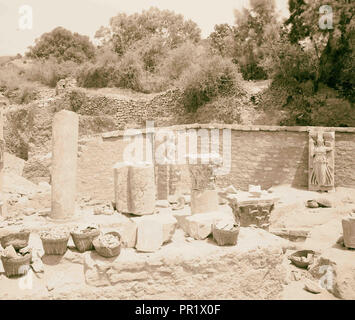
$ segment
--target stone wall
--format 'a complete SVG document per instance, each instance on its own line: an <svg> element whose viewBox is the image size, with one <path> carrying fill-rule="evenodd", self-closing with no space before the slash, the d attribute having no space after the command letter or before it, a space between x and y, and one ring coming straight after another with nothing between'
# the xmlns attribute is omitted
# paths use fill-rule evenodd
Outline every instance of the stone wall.
<svg viewBox="0 0 355 320"><path fill-rule="evenodd" d="M222 155L222 129L231 129L231 169L229 174L218 178L218 184L225 186L231 184L240 189L247 190L249 184L259 184L265 189L274 185L287 184L300 188L307 187L308 181L308 131L320 129L308 127L247 126L233 125L190 125L186 126L175 126L168 128L175 133L187 129L207 129L210 135L212 129L220 129L220 151ZM114 131L91 137L81 141L82 149L81 155L79 160L78 187L79 192L101 199L112 200L114 195L113 186L113 167L116 162L123 160L123 150L130 142L124 140L123 131ZM355 187L355 128L325 128L326 130L335 131L335 185L343 187ZM187 170L183 170L183 180L187 189L189 181ZM200 151L200 139L198 139L198 148Z"/></svg>

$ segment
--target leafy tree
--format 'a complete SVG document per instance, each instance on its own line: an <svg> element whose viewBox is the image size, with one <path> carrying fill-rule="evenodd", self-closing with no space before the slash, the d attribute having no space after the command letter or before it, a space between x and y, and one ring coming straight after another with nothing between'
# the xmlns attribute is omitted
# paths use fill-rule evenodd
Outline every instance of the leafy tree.
<svg viewBox="0 0 355 320"><path fill-rule="evenodd" d="M149 10L145 10L140 13L136 13L129 15L124 13L120 13L111 19L108 27L101 27L97 32L95 36L100 41L102 45L110 45L117 54L122 55L133 45L139 41L154 36L160 37L163 41L164 47L169 48L175 48L179 45L189 40L195 42L200 41L200 30L195 22L189 20L185 21L183 16L168 10L161 11L157 8L150 8Z"/></svg>
<svg viewBox="0 0 355 320"><path fill-rule="evenodd" d="M295 43L303 41L302 45L306 50L314 52L313 59L317 60L316 67L316 74L314 82L316 91L321 81L334 88L339 88L347 96L351 99L354 99L353 83L354 75L353 59L354 55L353 51L354 45L355 27L354 16L355 8L350 0L332 0L325 3L332 8L333 16L332 29L321 29L318 23L320 17L319 8L325 4L322 0L306 1L300 1L290 0L289 4L291 12L291 16L287 23L291 28L290 33L290 40ZM302 28L305 31L301 32Z"/></svg>
<svg viewBox="0 0 355 320"><path fill-rule="evenodd" d="M67 61L73 61L79 63L92 59L95 55L95 46L90 42L89 37L74 33L61 27L58 27L48 33L44 33L40 38L36 40L35 46L29 48L28 56L37 59L44 59L46 60L54 57L58 62Z"/></svg>
<svg viewBox="0 0 355 320"><path fill-rule="evenodd" d="M263 79L267 78L266 72L261 65L261 62L270 51L269 45L278 37L278 28L279 24L277 20L275 9L275 4L274 0L250 0L250 9L243 8L242 12L235 10L235 39L236 41L234 59L239 63L244 79Z"/></svg>
<svg viewBox="0 0 355 320"><path fill-rule="evenodd" d="M219 54L223 56L232 57L235 50L235 35L236 31L233 26L226 24L219 24L214 26L214 31L208 36L209 43L214 53Z"/></svg>

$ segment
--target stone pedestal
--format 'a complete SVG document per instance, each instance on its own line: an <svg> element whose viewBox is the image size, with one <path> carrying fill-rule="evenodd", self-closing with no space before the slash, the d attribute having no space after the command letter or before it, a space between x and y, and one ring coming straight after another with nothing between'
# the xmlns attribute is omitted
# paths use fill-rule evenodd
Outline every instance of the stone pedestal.
<svg viewBox="0 0 355 320"><path fill-rule="evenodd" d="M355 249L355 216L354 216L342 220L344 244L347 248L351 248Z"/></svg>
<svg viewBox="0 0 355 320"><path fill-rule="evenodd" d="M62 110L55 115L53 120L52 135L52 205L50 218L63 220L64 219L69 219L74 216L75 210L76 185L77 167L78 135L79 118L77 114L73 112L65 110Z"/></svg>

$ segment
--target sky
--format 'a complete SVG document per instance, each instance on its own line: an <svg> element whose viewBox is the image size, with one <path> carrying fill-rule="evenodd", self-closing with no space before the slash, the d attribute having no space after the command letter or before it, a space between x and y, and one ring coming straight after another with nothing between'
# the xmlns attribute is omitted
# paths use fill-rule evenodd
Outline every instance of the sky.
<svg viewBox="0 0 355 320"><path fill-rule="evenodd" d="M181 14L197 23L201 29L203 37L207 37L213 30L215 24L224 23L234 24L234 9L239 9L248 6L249 0L0 0L0 56L7 55L23 54L29 46L34 44L35 39L59 26L89 36L93 41L95 32L102 26L107 26L110 18L120 12L131 13L140 12L153 6L162 9L168 9ZM24 13L19 11L24 4L32 7L32 29L24 29L20 27L19 21L23 21ZM288 16L288 0L276 0L278 13L282 16Z"/></svg>

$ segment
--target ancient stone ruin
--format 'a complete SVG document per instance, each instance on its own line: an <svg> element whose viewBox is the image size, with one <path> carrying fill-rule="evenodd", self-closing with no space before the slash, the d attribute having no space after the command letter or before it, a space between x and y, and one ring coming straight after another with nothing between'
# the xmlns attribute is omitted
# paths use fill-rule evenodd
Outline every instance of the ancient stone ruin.
<svg viewBox="0 0 355 320"><path fill-rule="evenodd" d="M115 133L105 133L100 141L95 137L83 143L79 141L78 114L63 109L54 116L52 132L51 181L32 198L49 196L50 208L20 208L21 216L11 213L8 218L4 210L6 202L2 202L2 218L0 226L0 237L2 249L2 267L6 276L3 280L10 281L15 276L27 277L33 272L40 276L49 273L60 255L59 268L62 264L66 271L62 276L43 281L46 297L59 298L87 297L100 291L101 297L118 299L164 297L175 298L276 299L285 297L285 282L305 281L304 290L313 294L334 295L340 298L355 298L351 288L353 282L343 281L342 274L353 275L349 261L354 259L355 233L353 214L343 217L332 211L337 204L330 197L336 193L335 131L306 131L310 143L304 145L308 159L309 190L275 185L268 188L259 185L251 170L241 173L251 181L248 188L238 187L238 182L233 175L235 167L231 166L229 174L219 168L230 164L225 149L212 147L207 150L225 150L220 153L208 152L199 146L196 153L189 151L179 158L187 161L182 164L176 162L160 163L155 155L154 131L144 135L143 141L133 138L140 133L134 133L131 141L142 141L149 161L127 161L124 156L99 157L104 149L105 139L110 140L109 149L112 156L118 147L123 155L128 142ZM79 183L93 184L96 192L95 178L102 185L110 181L109 189L104 189L105 199L91 195L82 195ZM331 216L330 225L331 240L325 244L323 236L329 229L321 229L314 214ZM337 288L317 284L325 273L321 271L330 264L333 269L329 271ZM305 228L303 222L308 215L313 217L315 224L310 228ZM257 167L266 179L269 166L259 163ZM4 166L4 147L0 154L0 175ZM108 174L102 168L102 163L111 164ZM31 298L43 297L43 291L38 290ZM88 166L90 157L94 159L94 170ZM240 141L236 139L228 142L234 153L233 144ZM84 169L89 173L84 180L80 178ZM22 268L14 267L14 261L19 262ZM344 213L350 213L350 207L344 207ZM342 204L351 200L344 196ZM287 175L289 171L278 169ZM317 240L317 232L322 240Z"/></svg>

